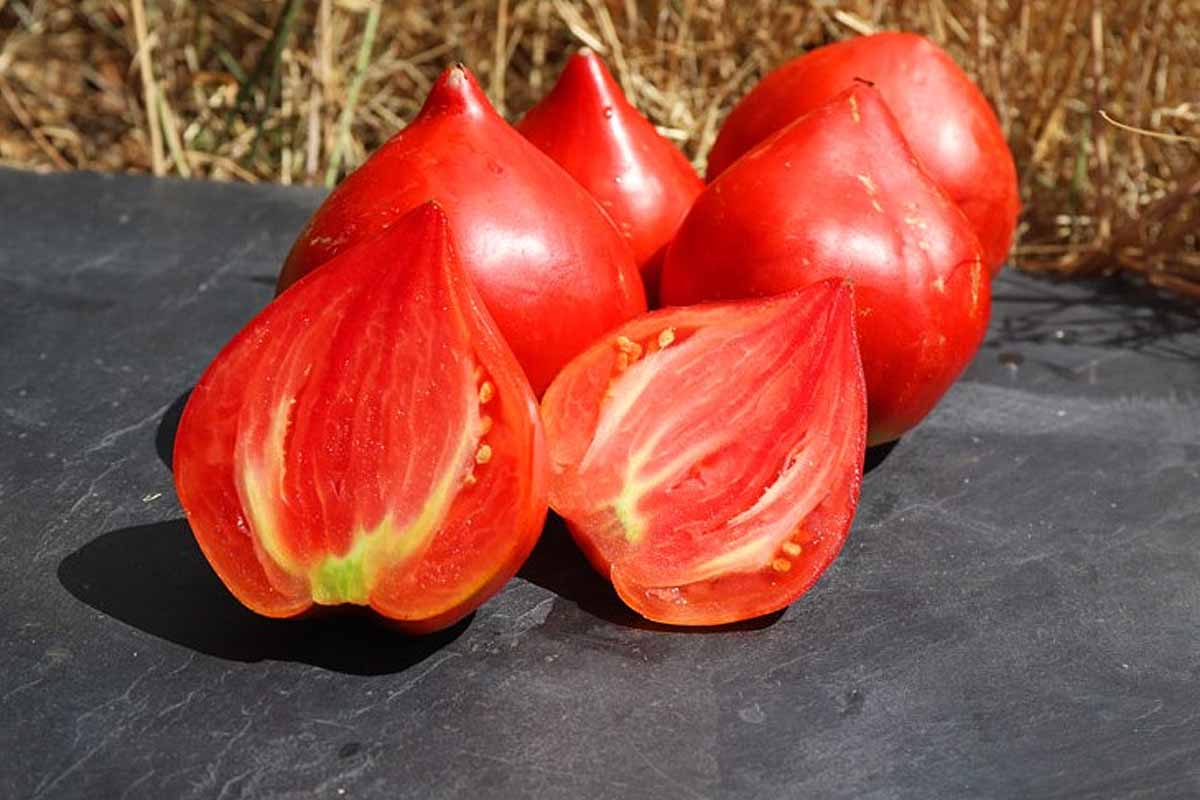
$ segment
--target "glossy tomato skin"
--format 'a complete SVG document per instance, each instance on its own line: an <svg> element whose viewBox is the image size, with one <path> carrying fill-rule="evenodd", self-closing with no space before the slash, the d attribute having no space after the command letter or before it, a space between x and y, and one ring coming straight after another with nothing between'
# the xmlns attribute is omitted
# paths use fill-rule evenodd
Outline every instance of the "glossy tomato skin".
<svg viewBox="0 0 1200 800"><path fill-rule="evenodd" d="M804 289L755 301L663 309L632 320L599 340L560 372L541 402L550 456L550 499L593 566L612 581L623 602L650 620L677 625L714 625L748 619L782 608L805 592L835 557L846 538L859 495L866 428L866 395L855 338L852 290L846 281L828 280Z"/></svg>
<svg viewBox="0 0 1200 800"><path fill-rule="evenodd" d="M282 294L238 333L209 366L188 401L177 434L173 465L178 494L198 543L221 580L244 605L267 617L293 617L316 606L367 605L408 631L425 632L454 624L512 577L537 540L546 514L546 468L544 440L532 390L461 267L441 209L427 203L401 218L383 234L352 246Z"/></svg>
<svg viewBox="0 0 1200 800"><path fill-rule="evenodd" d="M984 95L945 51L924 37L909 33L887 32L852 39L818 48L775 69L737 104L722 127L709 156L708 179L713 180L750 149L797 118L826 103L860 79L874 83L897 118L902 131L922 165L964 211L980 239L991 275L998 273L1007 258L1020 208L1016 167L996 115Z"/></svg>
<svg viewBox="0 0 1200 800"><path fill-rule="evenodd" d="M659 134L651 123L629 102L599 56L585 48L571 57L554 89L517 124L517 130L568 172L600 203L631 246L650 297L655 295L662 254L704 184L678 148Z"/></svg>
<svg viewBox="0 0 1200 800"><path fill-rule="evenodd" d="M539 395L561 366L601 333L646 309L644 292L629 248L591 197L571 177L511 128L492 108L470 72L459 66L448 69L435 83L419 115L338 186L311 219L292 248L279 279L280 291L352 244L377 234L406 212L430 199L439 203L448 215L466 269Z"/></svg>
<svg viewBox="0 0 1200 800"><path fill-rule="evenodd" d="M918 423L933 407L967 365L983 340L990 308L990 289L980 245L962 212L919 166L877 90L860 84L771 137L720 175L697 201L667 253L663 276L663 299L666 304L685 305L704 301L766 296L832 277L845 277L855 282L859 336L870 407L870 444L893 440Z"/></svg>

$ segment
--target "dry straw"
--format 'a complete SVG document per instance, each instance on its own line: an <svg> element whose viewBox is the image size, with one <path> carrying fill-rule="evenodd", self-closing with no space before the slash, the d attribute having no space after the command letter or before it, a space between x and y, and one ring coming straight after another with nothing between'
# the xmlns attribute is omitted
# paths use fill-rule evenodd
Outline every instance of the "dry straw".
<svg viewBox="0 0 1200 800"><path fill-rule="evenodd" d="M765 70L805 50L836 39L889 28L923 32L943 44L978 81L997 108L1020 169L1025 209L1015 259L1024 268L1078 274L1130 271L1157 285L1200 298L1200 0L934 0L782 3L709 0L468 0L464 2L390 2L354 0L0 0L0 164L29 168L137 171L236 180L323 184L337 179L413 116L434 76L451 61L468 63L504 113L516 118L550 86L567 54L584 43L603 53L633 101L700 166L727 110Z"/></svg>

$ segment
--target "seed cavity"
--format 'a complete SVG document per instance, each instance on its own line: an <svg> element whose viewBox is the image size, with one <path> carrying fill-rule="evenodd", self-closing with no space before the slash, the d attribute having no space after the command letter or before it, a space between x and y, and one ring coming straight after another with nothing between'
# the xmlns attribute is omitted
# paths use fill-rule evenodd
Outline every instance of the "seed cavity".
<svg viewBox="0 0 1200 800"><path fill-rule="evenodd" d="M643 349L641 345L624 336L618 336L616 340L616 346L620 351L628 356L630 361L635 361L641 357L643 353Z"/></svg>
<svg viewBox="0 0 1200 800"><path fill-rule="evenodd" d="M475 454L475 460L477 464L482 465L487 464L491 460L493 453L492 448L486 443L480 445Z"/></svg>

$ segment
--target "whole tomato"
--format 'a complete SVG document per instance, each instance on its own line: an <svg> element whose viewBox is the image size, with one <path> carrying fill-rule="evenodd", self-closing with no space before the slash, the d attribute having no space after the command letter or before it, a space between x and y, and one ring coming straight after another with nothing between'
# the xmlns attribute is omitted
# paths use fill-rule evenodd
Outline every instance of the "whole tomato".
<svg viewBox="0 0 1200 800"><path fill-rule="evenodd" d="M718 176L696 202L666 254L662 285L663 302L676 305L775 294L828 278L849 278L855 285L859 338L868 396L870 444L893 440L918 423L933 407L973 357L984 335L990 307L990 289L979 243L964 214L921 167L907 145L897 123L877 91L861 83L775 134Z"/></svg>
<svg viewBox="0 0 1200 800"><path fill-rule="evenodd" d="M349 248L268 305L213 360L190 397L178 428L173 467L179 498L202 551L228 589L251 610L270 617L294 617L316 606L366 605L414 633L450 626L497 591L524 561L539 536L546 512L546 459L541 425L530 386L463 271L441 211L430 203L406 215L379 236Z"/></svg>
<svg viewBox="0 0 1200 800"><path fill-rule="evenodd" d="M798 117L829 101L859 78L875 84L895 116L902 132L923 166L965 213L981 241L991 274L997 274L1008 255L1020 207L1016 168L996 115L979 89L945 51L924 37L909 33L889 32L852 39L818 48L775 69L737 104L722 127L709 156L708 180L714 179L751 148Z"/></svg>
<svg viewBox="0 0 1200 800"><path fill-rule="evenodd" d="M493 109L473 77L463 66L446 69L432 88L420 114L335 189L300 234L279 277L279 291L355 243L378 234L406 212L429 200L438 201L449 219L465 268L539 395L560 367L600 334L646 309L644 290L629 247L591 196L555 163L515 131Z"/></svg>
<svg viewBox="0 0 1200 800"><path fill-rule="evenodd" d="M688 161L626 98L598 55L586 47L571 57L553 90L516 125L516 129L561 166L595 197L630 244L650 297L655 297L662 254L704 184Z"/></svg>

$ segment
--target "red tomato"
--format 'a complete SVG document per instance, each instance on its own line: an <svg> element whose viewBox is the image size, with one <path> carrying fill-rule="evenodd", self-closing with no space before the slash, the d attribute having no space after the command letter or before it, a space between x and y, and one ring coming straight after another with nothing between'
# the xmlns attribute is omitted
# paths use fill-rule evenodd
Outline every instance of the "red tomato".
<svg viewBox="0 0 1200 800"><path fill-rule="evenodd" d="M723 172L698 199L668 251L663 271L663 303L685 305L702 301L771 295L831 277L849 277L856 285L859 337L869 399L871 444L896 439L929 412L973 357L984 335L990 307L990 290L979 244L965 216L920 167L877 91L861 84L784 129Z"/></svg>
<svg viewBox="0 0 1200 800"><path fill-rule="evenodd" d="M765 300L661 310L636 318L597 342L560 372L541 403L551 458L550 500L596 568L610 578L624 603L651 620L680 625L712 625L752 618L784 607L812 586L843 546L857 504L863 464L866 408L862 373L854 337L851 288L845 281L831 281Z"/></svg>
<svg viewBox="0 0 1200 800"><path fill-rule="evenodd" d="M772 71L735 107L722 128L709 156L708 179L712 180L746 152L794 119L830 101L859 78L875 83L898 120L903 133L923 166L967 215L984 248L986 261L993 276L1001 269L1008 254L1020 206L1016 168L996 116L983 94L947 53L932 42L915 34L890 32L855 38L814 50Z"/></svg>
<svg viewBox="0 0 1200 800"><path fill-rule="evenodd" d="M208 368L186 405L177 434L174 463L177 492L200 547L223 582L245 606L268 617L291 617L319 605L364 604L415 632L435 630L459 620L501 587L525 559L539 536L546 512L544 441L533 395L524 376L464 274L440 210L428 203L400 219L385 234L349 249L272 302L225 347Z"/></svg>
<svg viewBox="0 0 1200 800"><path fill-rule="evenodd" d="M590 49L582 49L569 60L555 88L516 125L520 132L561 166L595 197L629 242L651 298L655 295L662 254L704 184L688 161L625 97L600 58Z"/></svg>
<svg viewBox="0 0 1200 800"><path fill-rule="evenodd" d="M437 201L448 215L465 268L539 395L561 366L603 332L646 309L644 291L629 248L594 201L570 176L522 137L496 113L469 72L459 65L444 72L432 89L420 114L338 187L309 222L292 249L279 280L280 290L354 243L377 234L409 210L429 200Z"/></svg>

